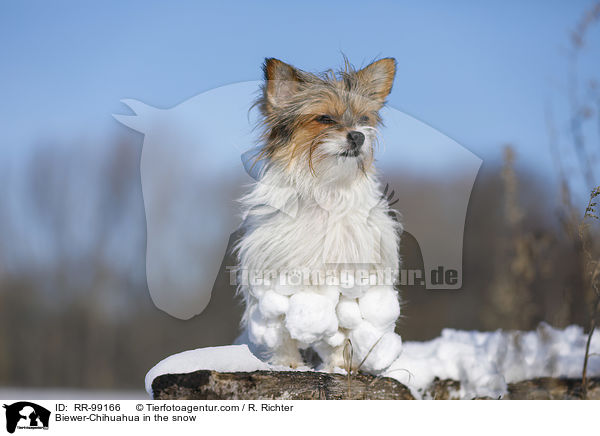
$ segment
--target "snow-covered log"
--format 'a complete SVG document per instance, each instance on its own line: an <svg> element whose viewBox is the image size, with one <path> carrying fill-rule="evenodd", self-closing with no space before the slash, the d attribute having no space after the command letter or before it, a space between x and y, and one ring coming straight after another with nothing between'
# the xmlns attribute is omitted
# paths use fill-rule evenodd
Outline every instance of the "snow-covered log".
<svg viewBox="0 0 600 436"><path fill-rule="evenodd" d="M415 399L408 388L396 380L386 377L376 377L362 373L348 377L344 375L318 372L287 371L264 371L223 373L207 370L201 370L186 374L166 374L155 378L152 384L153 398L161 400L190 399L195 400L253 400L276 399L298 400L311 399L363 399L406 400ZM508 392L501 399L581 399L581 379L539 378L508 384ZM451 380L443 380L435 379L423 397L430 399L456 399L460 390L460 382ZM587 399L600 399L600 378L588 380ZM479 399L492 399L487 396Z"/></svg>
<svg viewBox="0 0 600 436"><path fill-rule="evenodd" d="M564 329L557 329L542 323L537 330L531 332L509 331L482 332L445 329L440 337L424 342L405 342L400 356L388 367L371 375L352 373L349 379L346 370L337 368L335 373L323 373L318 365L303 366L295 369L285 366L269 364L245 344L196 349L169 356L157 364L147 373L145 383L147 392L156 398L231 398L248 399L287 398L291 399L314 398L414 398L418 399L529 398L567 399L581 397L581 379L587 336L581 327L571 326ZM600 374L600 332L596 331L591 342L587 375L589 379L588 398L600 398L598 378Z"/></svg>

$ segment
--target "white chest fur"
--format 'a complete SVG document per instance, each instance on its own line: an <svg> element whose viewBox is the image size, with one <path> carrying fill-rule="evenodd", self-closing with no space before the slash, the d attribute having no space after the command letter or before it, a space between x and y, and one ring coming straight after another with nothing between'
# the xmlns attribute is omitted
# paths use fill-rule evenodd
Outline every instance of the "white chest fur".
<svg viewBox="0 0 600 436"><path fill-rule="evenodd" d="M242 268L271 270L301 268L321 269L328 265L368 265L374 268L383 267L398 267L398 235L401 225L390 216L387 203L383 200L377 181L371 176L367 176L348 187L333 189L314 190L308 193L292 188L276 176L267 175L242 202L245 207L246 229L245 235L238 245Z"/></svg>
<svg viewBox="0 0 600 436"><path fill-rule="evenodd" d="M356 358L363 359L374 345L380 343L376 366L383 362L391 363L400 350L401 340L394 332L394 323L399 314L397 293L389 283L346 287L338 282L333 285L321 282L332 270L338 280L344 271L355 270L368 271L397 270L399 266L398 247L401 226L391 215L376 178L368 174L349 185L315 189L291 184L282 174L274 171L265 176L242 201L245 217L245 233L236 246L240 271L248 277L259 277L258 282L242 283L239 288L245 299L246 307L243 321L252 342L266 348L275 362L294 365L301 361L297 349L312 346L331 367L342 365L342 347L348 337L354 345ZM300 284L283 283L282 278L289 271L307 271Z"/></svg>

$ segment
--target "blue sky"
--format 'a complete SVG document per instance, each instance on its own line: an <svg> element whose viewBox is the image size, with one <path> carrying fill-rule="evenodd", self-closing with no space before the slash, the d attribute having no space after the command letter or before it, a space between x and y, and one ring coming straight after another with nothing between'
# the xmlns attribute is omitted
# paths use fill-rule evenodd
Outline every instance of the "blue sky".
<svg viewBox="0 0 600 436"><path fill-rule="evenodd" d="M116 136L123 129L110 114L128 112L118 101L124 98L134 98L165 109L213 87L260 78L260 65L264 57L277 57L308 70L317 71L340 65L342 51L358 66L380 56L394 56L398 62L397 80L389 100L390 105L420 119L461 143L486 161L499 157L502 142L515 142L523 163L535 168L551 169L544 116L545 105L552 104L559 119L565 110L568 34L591 1L543 1L313 2L309 1L272 4L265 2L101 2L47 2L41 1L3 2L0 6L0 91L2 95L0 145L5 153L23 150L40 141L103 141ZM593 77L600 68L600 32L594 28L580 66L582 77Z"/></svg>

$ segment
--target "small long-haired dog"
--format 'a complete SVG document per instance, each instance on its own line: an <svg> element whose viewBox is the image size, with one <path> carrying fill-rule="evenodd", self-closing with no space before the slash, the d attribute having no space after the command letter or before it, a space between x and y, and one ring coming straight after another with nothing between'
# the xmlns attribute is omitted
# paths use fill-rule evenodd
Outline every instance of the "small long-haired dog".
<svg viewBox="0 0 600 436"><path fill-rule="evenodd" d="M266 351L271 363L296 367L304 364L300 350L311 348L317 352L328 370L347 367L349 354L355 356L350 365L363 364L363 369L378 371L388 366L400 354L401 340L393 331L400 311L397 293L392 282L399 268L399 237L401 227L393 214L378 181L373 163L381 108L391 90L395 74L395 59L383 58L358 71L347 62L343 70L318 75L302 71L272 57L264 62L264 84L257 104L263 116L263 133L259 159L264 163L260 178L249 193L241 199L245 219L244 233L235 247L239 262L240 290L246 303L243 322L251 342Z"/></svg>

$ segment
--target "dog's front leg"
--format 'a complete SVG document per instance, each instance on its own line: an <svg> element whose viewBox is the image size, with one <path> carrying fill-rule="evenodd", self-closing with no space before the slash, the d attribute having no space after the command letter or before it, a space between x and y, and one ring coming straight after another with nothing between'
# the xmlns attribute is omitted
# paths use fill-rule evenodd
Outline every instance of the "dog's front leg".
<svg viewBox="0 0 600 436"><path fill-rule="evenodd" d="M273 351L269 362L275 365L287 366L293 368L304 366L304 362L298 347L297 341L293 340L287 332L284 333L280 343Z"/></svg>

